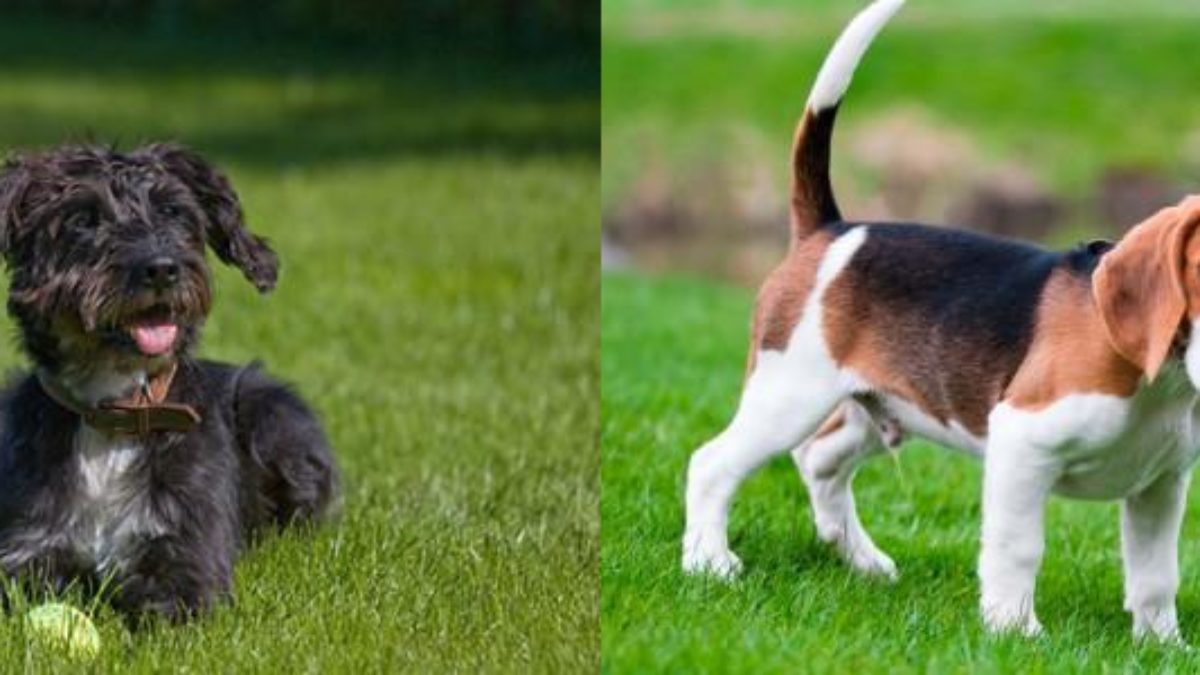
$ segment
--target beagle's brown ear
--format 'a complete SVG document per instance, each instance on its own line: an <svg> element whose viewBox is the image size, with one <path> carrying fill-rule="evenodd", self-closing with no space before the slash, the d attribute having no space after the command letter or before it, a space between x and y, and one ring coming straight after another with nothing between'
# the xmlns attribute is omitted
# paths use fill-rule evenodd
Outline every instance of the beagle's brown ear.
<svg viewBox="0 0 1200 675"><path fill-rule="evenodd" d="M1165 208L1133 228L1102 258L1093 278L1093 292L1108 338L1117 352L1144 371L1149 382L1154 379L1165 361L1187 312L1188 300L1185 283L1187 245L1200 224L1200 198L1192 197L1176 206Z"/></svg>

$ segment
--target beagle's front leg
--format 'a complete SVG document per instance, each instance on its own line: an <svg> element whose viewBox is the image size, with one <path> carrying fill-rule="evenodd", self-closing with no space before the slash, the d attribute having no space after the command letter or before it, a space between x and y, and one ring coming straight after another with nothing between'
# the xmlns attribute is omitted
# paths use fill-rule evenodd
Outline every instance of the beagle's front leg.
<svg viewBox="0 0 1200 675"><path fill-rule="evenodd" d="M981 580L981 607L983 620L988 630L994 632L1017 631L1029 636L1039 635L1043 630L1034 612L1034 588L1044 548L1043 522L1046 502L1051 488L1058 475L1057 464L1035 447L1015 439L996 440L986 449L983 504L982 546L978 572Z"/></svg>
<svg viewBox="0 0 1200 675"><path fill-rule="evenodd" d="M1125 568L1125 609L1133 615L1133 631L1135 638L1151 638L1166 642L1181 642L1176 614L1175 600L1179 583L1178 540L1185 506L1190 473L1163 475L1142 492L1125 499L1121 507L1122 545Z"/></svg>

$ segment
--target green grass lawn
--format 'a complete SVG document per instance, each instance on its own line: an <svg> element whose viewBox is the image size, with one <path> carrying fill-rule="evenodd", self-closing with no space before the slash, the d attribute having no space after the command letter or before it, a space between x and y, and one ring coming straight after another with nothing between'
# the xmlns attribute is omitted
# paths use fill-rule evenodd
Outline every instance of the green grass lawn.
<svg viewBox="0 0 1200 675"><path fill-rule="evenodd" d="M107 610L98 611L105 650L89 668L99 672L283 673L496 671L578 672L597 668L599 643L598 388L598 108L594 70L570 62L525 66L416 57L357 60L303 46L154 39L82 26L7 24L0 28L0 146L11 150L88 136L129 146L143 139L173 138L199 148L227 169L242 197L251 226L271 238L284 260L278 292L261 299L232 271L222 270L202 355L235 361L264 358L272 372L293 381L321 414L344 471L345 505L343 522L311 536L289 533L250 552L237 568L236 601L193 625L128 634ZM63 672L71 663L25 640L19 615L0 618L0 672ZM0 368L23 366L11 337L0 343Z"/></svg>
<svg viewBox="0 0 1200 675"><path fill-rule="evenodd" d="M980 468L974 460L915 441L904 446L896 463L881 457L865 465L856 482L859 511L876 542L898 562L901 578L895 585L866 581L852 574L816 537L804 488L786 455L773 462L743 485L731 514L730 543L746 564L746 574L734 584L684 577L679 569L684 475L690 453L722 428L732 415L743 374L751 299L749 292L690 279L608 275L602 282L602 601L603 669L616 672L1170 672L1196 669L1200 654L1132 642L1130 620L1123 610L1116 504L1053 501L1049 512L1047 551L1037 590L1038 610L1049 636L1036 640L987 637L977 615L978 590L974 572L979 533ZM1183 577L1179 606L1184 636L1200 643L1200 521L1191 516L1185 523L1181 549Z"/></svg>
<svg viewBox="0 0 1200 675"><path fill-rule="evenodd" d="M901 10L872 46L856 76L838 122L843 142L855 128L889 111L917 108L927 112L933 123L966 132L986 158L1020 163L1054 189L1074 198L1086 195L1103 169L1112 164L1158 167L1185 184L1194 183L1200 156L1200 59L1177 58L1194 43L1200 12L1182 2L1121 3L1117 0L984 2L980 0L911 1ZM865 2L858 0L824 0L802 3L768 0L682 2L678 0L612 0L603 8L603 198L608 209L628 198L651 160L663 163L671 173L684 175L749 154L775 170L780 191L786 186L786 158L794 126L823 57L846 22ZM846 171L846 158L835 148L834 173Z"/></svg>

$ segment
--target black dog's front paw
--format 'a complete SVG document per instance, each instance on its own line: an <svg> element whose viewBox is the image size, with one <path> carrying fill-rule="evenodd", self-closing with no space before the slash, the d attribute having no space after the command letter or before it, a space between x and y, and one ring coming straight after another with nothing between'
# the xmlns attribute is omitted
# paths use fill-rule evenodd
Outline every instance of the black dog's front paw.
<svg viewBox="0 0 1200 675"><path fill-rule="evenodd" d="M163 595L146 596L139 593L127 593L121 592L114 600L113 605L121 614L130 629L137 629L160 618L172 624L184 623L198 614L198 607L189 607L186 598Z"/></svg>
<svg viewBox="0 0 1200 675"><path fill-rule="evenodd" d="M139 625L149 619L159 617L173 623L182 623L205 613L231 592L232 553L214 556L211 550L191 550L182 546L175 538L160 538L148 543L142 553L130 567L128 573L117 580L113 604L134 625Z"/></svg>
<svg viewBox="0 0 1200 675"><path fill-rule="evenodd" d="M173 624L180 624L202 615L213 606L222 593L217 589L194 586L190 588L180 588L179 579L172 579L169 583L163 579L136 576L122 581L113 599L113 605L125 618L130 627L139 627L148 622L161 619Z"/></svg>

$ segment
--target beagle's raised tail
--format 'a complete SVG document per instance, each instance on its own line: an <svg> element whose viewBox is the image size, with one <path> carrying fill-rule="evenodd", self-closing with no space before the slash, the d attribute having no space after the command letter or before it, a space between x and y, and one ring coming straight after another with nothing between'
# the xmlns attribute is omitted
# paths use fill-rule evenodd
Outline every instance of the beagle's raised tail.
<svg viewBox="0 0 1200 675"><path fill-rule="evenodd" d="M865 51L882 28L903 4L905 0L877 0L859 13L848 25L836 42L821 67L795 135L792 157L793 180L791 202L791 222L794 239L802 238L824 223L841 220L829 177L830 147L833 128L839 104Z"/></svg>

